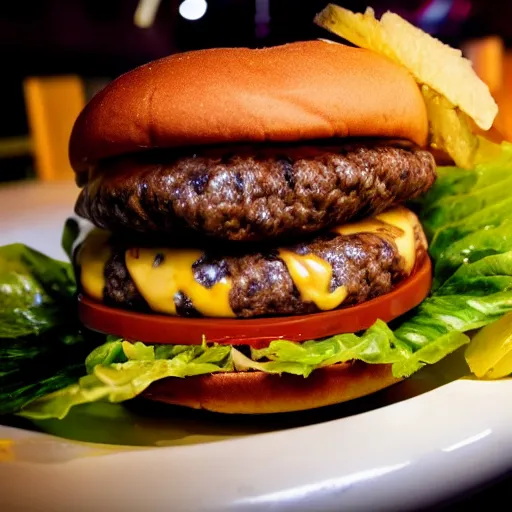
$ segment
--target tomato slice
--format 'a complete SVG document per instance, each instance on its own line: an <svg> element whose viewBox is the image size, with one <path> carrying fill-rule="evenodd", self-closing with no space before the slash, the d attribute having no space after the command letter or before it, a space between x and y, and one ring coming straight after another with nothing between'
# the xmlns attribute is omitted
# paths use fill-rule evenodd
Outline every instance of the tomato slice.
<svg viewBox="0 0 512 512"><path fill-rule="evenodd" d="M367 329L378 319L388 322L405 313L422 302L431 289L431 262L427 256L414 273L389 293L358 305L326 312L297 316L245 319L187 318L153 314L138 313L106 306L83 295L79 295L79 315L82 322L89 329L103 333L116 335L131 340L159 344L201 344L203 335L208 342L236 345L249 345L255 348L261 348L267 346L271 340L284 339L292 341L303 341Z"/></svg>

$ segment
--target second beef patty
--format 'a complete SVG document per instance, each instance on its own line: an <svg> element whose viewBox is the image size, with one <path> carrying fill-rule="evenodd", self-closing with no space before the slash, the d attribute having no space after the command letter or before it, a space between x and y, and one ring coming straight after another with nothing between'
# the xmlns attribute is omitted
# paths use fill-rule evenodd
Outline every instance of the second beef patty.
<svg viewBox="0 0 512 512"><path fill-rule="evenodd" d="M200 251L183 271L203 289L210 289L226 277L230 281L229 306L234 316L241 318L264 316L305 314L321 311L315 302L302 295L283 257L282 250L270 247L250 250L210 248ZM344 234L325 232L308 241L287 246L286 252L300 256L313 255L328 264L332 272L326 291L333 292L340 287L345 287L346 295L341 305L347 306L361 303L389 292L408 275L397 244L388 228L374 232L363 232ZM103 301L110 306L149 312L150 308L130 273L127 257L142 258L140 246L134 246L113 238L110 243L110 255L104 266L104 280ZM173 301L178 315L185 316L200 316L201 312L195 307L193 298L179 289L175 296L170 295L166 300ZM427 248L425 238L418 220L413 222L413 248L417 262L421 262L426 254ZM166 262L165 248L149 248L150 260L146 260L146 268L151 273ZM154 284L158 287L163 283L165 290L170 286L164 277L158 277L156 284L143 279L140 284L151 292Z"/></svg>

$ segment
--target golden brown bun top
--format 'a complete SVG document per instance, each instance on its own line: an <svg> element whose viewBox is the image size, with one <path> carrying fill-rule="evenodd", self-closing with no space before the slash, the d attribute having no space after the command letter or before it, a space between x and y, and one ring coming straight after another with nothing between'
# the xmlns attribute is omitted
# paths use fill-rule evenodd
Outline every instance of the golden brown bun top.
<svg viewBox="0 0 512 512"><path fill-rule="evenodd" d="M422 146L426 144L428 126L425 106L417 84L407 70L372 52L335 43L316 40L262 49L231 48L203 50L174 55L149 63L119 77L93 98L76 121L70 140L70 159L75 171L81 172L99 159L146 149L224 143L277 141L282 142L352 136L404 138Z"/></svg>

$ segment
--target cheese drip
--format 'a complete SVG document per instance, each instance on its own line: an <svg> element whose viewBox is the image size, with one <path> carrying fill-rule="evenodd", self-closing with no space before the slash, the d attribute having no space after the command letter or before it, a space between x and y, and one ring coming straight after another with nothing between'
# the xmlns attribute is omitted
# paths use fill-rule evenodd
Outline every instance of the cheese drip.
<svg viewBox="0 0 512 512"><path fill-rule="evenodd" d="M84 292L89 296L99 301L103 300L104 291L106 283L104 272L106 264L111 256L111 249L109 243L110 233L106 231L98 229L93 229L87 236L77 252L77 263L80 268L81 285Z"/></svg>
<svg viewBox="0 0 512 512"><path fill-rule="evenodd" d="M330 310L339 306L347 296L347 290L343 285L331 292L330 287L332 276L332 266L326 261L314 254L299 255L288 250L282 249L279 252L279 256L284 262L292 279L300 294L303 301L308 302L312 302L321 310Z"/></svg>
<svg viewBox="0 0 512 512"><path fill-rule="evenodd" d="M126 267L138 290L153 311L173 315L177 314L174 298L180 292L187 296L196 310L206 317L235 317L228 298L233 285L229 277L224 277L208 289L195 280L192 265L204 254L198 250L181 249L133 248L126 251L125 256ZM347 298L347 289L342 285L331 292L332 268L328 262L314 254L300 255L283 248L278 251L303 301L312 302L321 310L333 310ZM375 233L394 242L400 255L403 272L411 274L416 258L415 227L418 223L416 216L406 208L397 207L374 217L336 227L331 230L342 235L361 233ZM84 292L97 300L102 301L106 282L104 274L106 264L112 253L109 243L110 233L95 228L88 236L78 251L77 261L81 268L81 281Z"/></svg>
<svg viewBox="0 0 512 512"><path fill-rule="evenodd" d="M347 295L346 287L341 286L330 292L332 276L332 269L331 264L314 254L299 255L289 250L279 249L279 256L283 260L294 283L298 290L303 301L312 302L321 310L331 310L339 306L345 299ZM406 208L398 207L367 219L335 227L332 231L342 235L348 235L362 233L375 233L392 240L396 246L400 257L403 271L407 274L411 274L416 258L416 249L414 227L418 222L416 216Z"/></svg>
<svg viewBox="0 0 512 512"><path fill-rule="evenodd" d="M177 249L133 248L126 251L125 260L128 271L138 290L153 311L173 315L177 314L174 298L180 292L186 295L191 301L195 309L203 315L210 317L235 317L229 302L229 295L231 288L231 280L225 277L209 288L202 285L195 280L192 265L202 256L202 252L197 250Z"/></svg>
<svg viewBox="0 0 512 512"><path fill-rule="evenodd" d="M411 273L414 267L416 258L416 248L414 228L418 221L415 215L409 210L403 207L397 207L370 218L336 227L332 231L343 235L347 235L359 233L374 233L385 236L392 239L396 246L401 259L402 267L403 271L408 275Z"/></svg>

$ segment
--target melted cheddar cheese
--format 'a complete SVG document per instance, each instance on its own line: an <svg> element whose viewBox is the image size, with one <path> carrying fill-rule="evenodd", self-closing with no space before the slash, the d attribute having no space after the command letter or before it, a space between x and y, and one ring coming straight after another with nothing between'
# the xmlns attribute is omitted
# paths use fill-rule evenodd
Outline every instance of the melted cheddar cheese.
<svg viewBox="0 0 512 512"><path fill-rule="evenodd" d="M303 301L308 302L312 302L321 310L330 310L339 306L347 296L347 292L346 288L342 286L337 288L331 292L330 288L332 276L332 268L329 263L316 255L312 254L300 255L282 248L279 252L279 256L284 262L292 279L300 294Z"/></svg>
<svg viewBox="0 0 512 512"><path fill-rule="evenodd" d="M414 267L416 259L416 248L414 228L418 221L415 215L409 210L403 207L397 207L367 219L357 222L346 224L333 228L333 231L339 234L346 235L366 232L379 234L391 239L395 243L402 262L402 268L406 274L410 274Z"/></svg>
<svg viewBox="0 0 512 512"><path fill-rule="evenodd" d="M105 284L104 270L107 262L111 256L111 249L108 242L110 237L110 233L106 231L98 229L94 229L88 235L79 249L77 255L77 262L80 268L80 272L81 284L84 292L91 297L99 301L103 299Z"/></svg>
<svg viewBox="0 0 512 512"><path fill-rule="evenodd" d="M153 311L173 315L177 314L175 299L178 293L184 294L198 312L207 317L235 317L229 299L232 283L230 277L224 277L209 288L195 280L193 265L203 254L201 250L158 248L131 248L125 252L126 267L137 289ZM278 249L279 257L284 263L303 301L313 303L321 310L331 310L337 308L347 298L347 289L342 285L331 291L333 269L329 262L314 254L300 255L288 249ZM410 274L414 267L416 256L415 229L418 221L415 215L405 208L398 207L364 220L332 228L333 232L343 235L362 233L375 233L391 241L396 245L404 272ZM105 266L112 253L109 243L110 233L95 228L86 238L77 255L77 261L81 269L81 281L84 292L95 299L102 301L105 287Z"/></svg>
<svg viewBox="0 0 512 512"><path fill-rule="evenodd" d="M125 254L125 260L128 271L137 288L153 311L174 315L177 314L174 298L180 292L186 295L191 301L195 309L205 316L214 317L235 317L229 302L229 295L231 288L231 280L225 277L209 288L202 285L195 280L192 266L202 255L202 251L183 249L159 249L137 248L127 250Z"/></svg>
<svg viewBox="0 0 512 512"><path fill-rule="evenodd" d="M416 223L418 222L416 216L410 211L405 208L396 208L387 211L376 216L377 219L401 231L400 235L394 238L398 251L403 261L403 269L407 274L411 273L414 267L416 259L416 250L415 233L414 228Z"/></svg>

